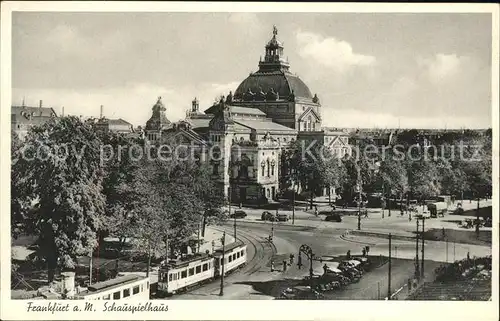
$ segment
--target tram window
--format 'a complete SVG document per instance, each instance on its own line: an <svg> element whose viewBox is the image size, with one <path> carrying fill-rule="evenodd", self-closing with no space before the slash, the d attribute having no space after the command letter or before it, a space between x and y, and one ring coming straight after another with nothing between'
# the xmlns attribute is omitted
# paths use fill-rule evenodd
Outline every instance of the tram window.
<svg viewBox="0 0 500 321"><path fill-rule="evenodd" d="M203 264L203 271L207 271L208 269L208 263L204 263L206 264Z"/></svg>
<svg viewBox="0 0 500 321"><path fill-rule="evenodd" d="M139 286L135 286L134 288L133 286L133 293L134 295L139 293Z"/></svg>
<svg viewBox="0 0 500 321"><path fill-rule="evenodd" d="M196 267L196 274L201 273L201 265L197 266Z"/></svg>
<svg viewBox="0 0 500 321"><path fill-rule="evenodd" d="M114 300L119 299L120 299L120 293L121 295L120 291L113 293L113 298Z"/></svg>
<svg viewBox="0 0 500 321"><path fill-rule="evenodd" d="M169 275L169 279L168 277L170 283L171 280L172 282L172 276L174 275L170 274Z"/></svg>
<svg viewBox="0 0 500 321"><path fill-rule="evenodd" d="M229 262L232 262L232 256L229 256Z"/></svg>
<svg viewBox="0 0 500 321"><path fill-rule="evenodd" d="M147 283L147 289L149 289L149 280Z"/></svg>
<svg viewBox="0 0 500 321"><path fill-rule="evenodd" d="M130 296L130 289L124 289L123 292L123 296L124 298Z"/></svg>
<svg viewBox="0 0 500 321"><path fill-rule="evenodd" d="M181 277L182 279L187 277L187 270L183 270L182 272L181 270Z"/></svg>
<svg viewBox="0 0 500 321"><path fill-rule="evenodd" d="M237 259L236 258L236 254L237 253L233 254L233 260Z"/></svg>
<svg viewBox="0 0 500 321"><path fill-rule="evenodd" d="M195 275L194 274L194 268L190 268L189 271L189 276Z"/></svg>
<svg viewBox="0 0 500 321"><path fill-rule="evenodd" d="M245 254L245 250L244 250L241 251L243 256Z"/></svg>
<svg viewBox="0 0 500 321"><path fill-rule="evenodd" d="M240 258L240 252L237 252L237 258Z"/></svg>
<svg viewBox="0 0 500 321"><path fill-rule="evenodd" d="M141 283L140 288L141 293L143 290L143 285Z"/></svg>
<svg viewBox="0 0 500 321"><path fill-rule="evenodd" d="M110 298L110 294L103 296L103 300L109 300Z"/></svg>

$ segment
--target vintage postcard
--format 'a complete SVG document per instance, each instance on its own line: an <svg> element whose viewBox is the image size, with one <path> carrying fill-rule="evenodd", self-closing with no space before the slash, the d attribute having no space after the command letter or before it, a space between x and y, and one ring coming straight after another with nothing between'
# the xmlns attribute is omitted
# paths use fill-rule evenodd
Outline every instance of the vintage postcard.
<svg viewBox="0 0 500 321"><path fill-rule="evenodd" d="M499 9L494 5L271 3L149 2L11 2L2 2L1 199L1 320L398 320L498 320L498 133Z"/></svg>

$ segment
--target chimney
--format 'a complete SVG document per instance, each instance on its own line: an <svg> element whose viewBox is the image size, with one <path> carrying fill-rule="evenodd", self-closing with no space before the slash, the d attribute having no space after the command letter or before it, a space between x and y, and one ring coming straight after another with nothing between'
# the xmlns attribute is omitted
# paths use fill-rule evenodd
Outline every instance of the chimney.
<svg viewBox="0 0 500 321"><path fill-rule="evenodd" d="M103 105L101 105L100 108L100 119L104 118L103 117Z"/></svg>
<svg viewBox="0 0 500 321"><path fill-rule="evenodd" d="M40 100L39 103L39 108L42 108L42 100Z"/></svg>

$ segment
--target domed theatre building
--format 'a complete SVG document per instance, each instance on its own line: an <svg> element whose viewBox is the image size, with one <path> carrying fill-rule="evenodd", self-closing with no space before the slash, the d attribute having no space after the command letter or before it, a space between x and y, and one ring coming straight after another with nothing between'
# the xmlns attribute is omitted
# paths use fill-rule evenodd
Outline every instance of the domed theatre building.
<svg viewBox="0 0 500 321"><path fill-rule="evenodd" d="M226 196L236 202L247 203L264 203L275 199L284 186L280 186L280 177L287 169L281 167L282 150L295 140L312 141L328 146L336 156L341 157L350 152L347 133L342 131L329 131L322 128L321 104L317 94L313 95L307 85L296 75L290 71L290 64L284 57L284 47L277 37L278 31L274 26L272 38L266 43L264 59L260 59L258 71L250 74L236 89L203 112L199 111L199 102L195 97L185 119L177 123L170 123L164 113L166 109L159 99L153 108L153 114L146 126L146 138L152 143L184 143L196 149L196 153L201 159L210 163L214 179L218 181ZM329 192L324 190L315 192L320 195Z"/></svg>

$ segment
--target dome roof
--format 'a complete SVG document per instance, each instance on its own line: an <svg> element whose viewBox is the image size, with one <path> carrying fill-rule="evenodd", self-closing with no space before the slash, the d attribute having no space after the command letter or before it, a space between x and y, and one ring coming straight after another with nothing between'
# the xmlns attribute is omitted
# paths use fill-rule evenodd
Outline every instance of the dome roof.
<svg viewBox="0 0 500 321"><path fill-rule="evenodd" d="M235 97L239 98L243 97L245 93L249 92L249 90L253 93L259 93L261 90L266 93L270 92L272 88L279 95L280 99L286 99L293 93L295 97L313 100L313 96L309 88L298 76L286 71L263 72L259 71L251 74L239 85L235 92Z"/></svg>

